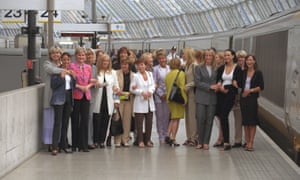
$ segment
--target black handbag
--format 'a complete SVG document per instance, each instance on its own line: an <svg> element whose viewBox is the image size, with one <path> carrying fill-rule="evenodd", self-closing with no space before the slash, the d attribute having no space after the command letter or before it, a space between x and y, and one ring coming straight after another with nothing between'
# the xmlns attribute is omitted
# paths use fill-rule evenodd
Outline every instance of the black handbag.
<svg viewBox="0 0 300 180"><path fill-rule="evenodd" d="M113 116L112 114L111 119L110 134L113 136L117 136L123 134L123 128L122 121L119 109L120 108L116 108L114 111Z"/></svg>
<svg viewBox="0 0 300 180"><path fill-rule="evenodd" d="M169 101L172 101L180 104L184 104L185 102L183 97L181 93L181 89L178 87L176 83L178 76L180 72L180 70L177 74L172 86L172 87L169 97Z"/></svg>

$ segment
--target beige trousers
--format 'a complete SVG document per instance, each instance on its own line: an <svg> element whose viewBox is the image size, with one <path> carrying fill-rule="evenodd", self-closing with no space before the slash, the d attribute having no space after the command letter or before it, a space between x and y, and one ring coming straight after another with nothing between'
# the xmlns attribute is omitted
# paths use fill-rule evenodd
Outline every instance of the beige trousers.
<svg viewBox="0 0 300 180"><path fill-rule="evenodd" d="M234 139L234 143L242 143L242 119L240 107L239 100L239 95L237 95L236 98L235 103L233 107L234 123L235 128Z"/></svg>
<svg viewBox="0 0 300 180"><path fill-rule="evenodd" d="M131 117L132 119L132 97L130 101L121 101L119 107L120 112L122 120L123 127L123 131L124 131L122 135L116 136L115 135L114 140L115 144L127 143L128 143L130 139Z"/></svg>
<svg viewBox="0 0 300 180"><path fill-rule="evenodd" d="M187 94L188 100L187 104L185 108L185 116L186 128L186 132L187 140L191 140L193 141L197 140L198 136L197 133L197 129L196 112L195 95L193 90L190 90Z"/></svg>

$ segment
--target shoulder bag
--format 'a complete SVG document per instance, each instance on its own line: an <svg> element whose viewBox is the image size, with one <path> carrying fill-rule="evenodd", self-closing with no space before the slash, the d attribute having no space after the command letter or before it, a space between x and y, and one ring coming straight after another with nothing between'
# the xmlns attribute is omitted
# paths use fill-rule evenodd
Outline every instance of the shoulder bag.
<svg viewBox="0 0 300 180"><path fill-rule="evenodd" d="M174 81L172 87L169 97L169 101L176 102L174 103L184 104L185 102L183 96L182 96L180 87L177 86L176 82L178 78L178 76L180 72L180 69L179 72L178 72Z"/></svg>
<svg viewBox="0 0 300 180"><path fill-rule="evenodd" d="M123 134L123 128L122 121L120 113L119 108L116 108L114 111L114 112L111 117L111 119L110 134L113 136L117 136Z"/></svg>

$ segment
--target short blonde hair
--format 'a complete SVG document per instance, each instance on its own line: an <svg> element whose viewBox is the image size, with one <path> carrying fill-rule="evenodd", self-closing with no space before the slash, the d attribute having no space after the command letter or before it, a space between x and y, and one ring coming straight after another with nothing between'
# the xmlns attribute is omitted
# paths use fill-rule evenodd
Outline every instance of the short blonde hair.
<svg viewBox="0 0 300 180"><path fill-rule="evenodd" d="M237 58L241 57L245 57L244 58L247 56L247 52L244 50L239 50L236 54Z"/></svg>
<svg viewBox="0 0 300 180"><path fill-rule="evenodd" d="M85 53L87 53L85 49L86 48L81 47L77 47L75 50L75 55L77 55L81 53L87 54Z"/></svg>
<svg viewBox="0 0 300 180"><path fill-rule="evenodd" d="M58 52L61 54L62 54L62 49L60 47L56 46L52 46L49 50L48 52L50 60L53 60L51 58L51 54Z"/></svg>

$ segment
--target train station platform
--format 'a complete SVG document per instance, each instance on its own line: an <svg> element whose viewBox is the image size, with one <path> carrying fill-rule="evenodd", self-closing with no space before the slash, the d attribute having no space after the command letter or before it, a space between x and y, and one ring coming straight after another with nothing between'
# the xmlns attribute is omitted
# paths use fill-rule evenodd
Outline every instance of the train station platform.
<svg viewBox="0 0 300 180"><path fill-rule="evenodd" d="M271 179L300 180L300 168L286 155L280 149L263 131L258 128L254 146L255 150L251 152L246 151L242 148L235 148L230 151L222 151L211 146L217 139L217 127L214 123L210 148L209 150L198 150L193 147L182 146L178 147L171 147L167 145L159 145L156 131L156 127L154 123L152 138L155 144L153 148L140 148L133 146L126 148L116 148L112 147L103 149L96 149L89 152L78 152L71 154L60 153L56 156L52 156L49 152L42 150L26 161L14 170L3 177L3 180L14 180L18 179L27 180L91 180L99 179L116 180L150 180L154 179L169 180L195 180L204 179L215 180L267 180ZM182 143L185 139L185 131L184 122L182 119L178 134L177 141Z"/></svg>

